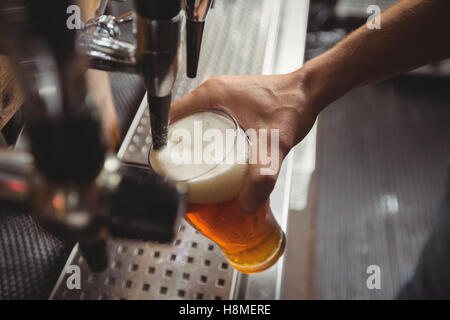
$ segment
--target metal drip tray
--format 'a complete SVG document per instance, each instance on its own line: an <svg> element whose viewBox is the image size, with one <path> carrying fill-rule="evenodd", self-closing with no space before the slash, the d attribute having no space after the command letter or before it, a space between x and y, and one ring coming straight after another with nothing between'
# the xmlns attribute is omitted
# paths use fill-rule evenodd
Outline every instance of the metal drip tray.
<svg viewBox="0 0 450 320"><path fill-rule="evenodd" d="M246 294L239 287L240 279L247 284L250 298L275 298L280 296L273 291L280 286L282 263L256 276L243 277L227 263L218 246L197 232L187 223L183 221L176 239L171 245L164 245L117 239L109 240L108 245L110 264L107 270L99 274L91 273L80 254L76 245L51 295L50 299L226 299L245 298ZM297 32L292 35L284 30L282 38L292 42L301 42L299 50L287 49L281 46L288 58L277 58L277 45L282 11L289 12L288 8L295 8L300 2L304 8L307 0L228 0L217 1L207 19L197 79L188 79L186 74L184 38L182 44L179 72L173 92L173 100L177 99L194 89L207 79L219 74L238 75L265 74L276 72L287 72L282 68L276 67L275 59L286 61L295 57L294 65L300 64L303 47L302 38L297 36L298 32L306 34L306 12L300 12L304 26L300 28L296 25L291 30ZM145 96L119 151L118 156L126 162L148 165L148 153L151 142L149 114ZM284 187L276 186L271 198L273 211L278 221L286 220L281 215L288 215L279 199L289 192ZM71 265L78 265L81 270L81 290L68 290L66 283L67 277L66 268ZM263 294L257 297L252 293L259 283L263 284L264 289L259 289ZM279 185L284 185L284 175L290 174L283 168L279 180Z"/></svg>
<svg viewBox="0 0 450 320"><path fill-rule="evenodd" d="M110 256L110 262L107 270L99 274L91 273L79 251L76 247L66 265L78 265L81 270L81 290L74 289L70 290L66 287L67 278L71 274L63 274L52 295L52 299L183 299L228 299L232 298L234 279L237 274L226 261L219 248L212 242L200 234L184 220L179 229L178 236L171 245L163 245L143 242L122 240L111 240L108 244L108 252Z"/></svg>

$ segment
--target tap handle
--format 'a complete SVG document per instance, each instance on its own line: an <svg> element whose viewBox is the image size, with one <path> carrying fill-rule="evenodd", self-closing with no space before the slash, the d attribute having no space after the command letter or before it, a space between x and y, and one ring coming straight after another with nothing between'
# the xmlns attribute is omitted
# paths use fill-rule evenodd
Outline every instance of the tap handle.
<svg viewBox="0 0 450 320"><path fill-rule="evenodd" d="M167 20L177 16L181 9L181 0L134 0L134 7L137 14L144 18L155 20Z"/></svg>
<svg viewBox="0 0 450 320"><path fill-rule="evenodd" d="M91 271L96 272L100 272L104 271L107 267L109 260L108 262L107 244L105 239L97 239L93 241L80 241L79 246L80 250L88 265Z"/></svg>
<svg viewBox="0 0 450 320"><path fill-rule="evenodd" d="M123 167L123 174L122 181L112 199L111 208L111 224L110 229L112 237L135 239L165 243L172 241L179 223L185 211L186 194L187 190L185 184L178 184L169 182L147 168L138 166L128 165Z"/></svg>

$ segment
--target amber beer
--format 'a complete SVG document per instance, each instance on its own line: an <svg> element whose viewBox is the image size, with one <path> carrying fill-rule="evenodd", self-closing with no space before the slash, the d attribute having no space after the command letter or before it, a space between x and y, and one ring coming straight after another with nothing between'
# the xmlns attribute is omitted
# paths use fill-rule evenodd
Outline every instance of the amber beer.
<svg viewBox="0 0 450 320"><path fill-rule="evenodd" d="M188 193L189 203L185 217L198 231L219 245L230 264L239 271L246 273L254 273L262 271L273 265L283 253L285 245L285 236L272 214L268 202L253 214L248 214L241 211L238 204L237 196L246 177L248 168L249 148L247 137L230 115L220 111L210 111L208 112L197 112L175 122L169 127L169 137L167 147L162 150L152 150L150 154L150 162L155 171L174 180L186 182L189 189ZM198 146L199 139L195 140L201 128L200 137L206 137L209 129L213 129L224 139L206 139L211 142ZM210 153L214 161L205 161L205 157L200 157L206 150L216 150Z"/></svg>

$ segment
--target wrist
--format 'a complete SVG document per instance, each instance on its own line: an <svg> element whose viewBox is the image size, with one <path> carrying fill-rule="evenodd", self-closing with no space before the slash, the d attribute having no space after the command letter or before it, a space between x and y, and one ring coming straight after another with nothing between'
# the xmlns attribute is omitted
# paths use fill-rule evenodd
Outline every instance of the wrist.
<svg viewBox="0 0 450 320"><path fill-rule="evenodd" d="M293 73L294 77L299 89L303 92L306 105L313 112L318 115L319 113L331 103L349 91L351 87L351 79L346 79L348 78L346 74L340 70L341 66L328 60L326 56L323 55L309 61L301 68Z"/></svg>
<svg viewBox="0 0 450 320"><path fill-rule="evenodd" d="M328 101L327 96L325 79L321 79L321 75L318 70L318 65L311 63L306 63L303 67L294 72L293 73L298 90L299 90L303 93L305 106L317 115L332 101Z"/></svg>

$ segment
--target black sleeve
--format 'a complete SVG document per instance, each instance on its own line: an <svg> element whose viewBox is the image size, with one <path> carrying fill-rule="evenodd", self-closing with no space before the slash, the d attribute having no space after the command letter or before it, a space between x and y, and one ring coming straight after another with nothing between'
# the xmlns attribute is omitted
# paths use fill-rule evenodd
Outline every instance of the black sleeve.
<svg viewBox="0 0 450 320"><path fill-rule="evenodd" d="M439 209L437 221L435 228L425 245L422 252L416 269L412 277L404 286L400 291L397 298L400 299L450 299L450 165L447 171L447 184L446 193Z"/></svg>

